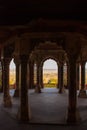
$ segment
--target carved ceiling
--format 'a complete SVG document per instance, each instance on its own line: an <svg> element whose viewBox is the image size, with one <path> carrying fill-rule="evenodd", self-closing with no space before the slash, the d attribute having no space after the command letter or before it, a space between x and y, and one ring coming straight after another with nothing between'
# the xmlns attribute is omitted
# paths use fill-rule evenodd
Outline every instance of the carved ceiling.
<svg viewBox="0 0 87 130"><path fill-rule="evenodd" d="M62 1L56 0L52 1L48 0L30 0L32 1L26 0L13 0L15 1L9 0L0 0L0 44L1 44L8 39L14 35L18 35L19 36L24 33L31 32L53 32L63 31L68 32L77 32L82 33L85 35L87 35L87 1L85 0L60 0Z"/></svg>
<svg viewBox="0 0 87 130"><path fill-rule="evenodd" d="M80 38L80 43L78 44L84 44L86 47L87 43L87 1L85 0L80 0L82 1L76 0L60 0L62 1L56 0L53 1L49 0L37 0L39 1L33 0L29 1L29 0L4 0L0 0L0 48L1 48L10 44L16 41L15 38L15 37L22 38L29 38L30 42L30 43L27 44L31 44L30 47L32 51L35 45L36 45L40 42L44 43L42 42L50 41L54 43L54 45L56 41L57 45L61 45L64 46L64 39L65 37L67 42L67 38L71 37L71 35L73 35L78 38ZM73 39L72 41L68 44L72 44ZM60 41L59 39L60 36ZM61 37L60 35L61 33Z"/></svg>
<svg viewBox="0 0 87 130"><path fill-rule="evenodd" d="M84 38L86 37L83 37L87 35L87 26L86 22L70 21L53 20L41 19L37 19L39 20L34 20L29 23L25 25L19 26L0 26L0 44L2 44L7 40L15 36L22 37L29 37L34 38L39 36L39 39L43 32L43 37L46 36L44 37L49 37L50 34L50 38L52 37L56 38L56 36L58 33L58 32L60 33L61 32L65 33L63 32L67 33L66 32L70 33L68 32L72 33L70 32L74 33L75 32L82 35L83 39ZM55 35L51 34L53 31L55 34ZM48 34L45 34L46 33ZM42 37L41 38L42 40Z"/></svg>

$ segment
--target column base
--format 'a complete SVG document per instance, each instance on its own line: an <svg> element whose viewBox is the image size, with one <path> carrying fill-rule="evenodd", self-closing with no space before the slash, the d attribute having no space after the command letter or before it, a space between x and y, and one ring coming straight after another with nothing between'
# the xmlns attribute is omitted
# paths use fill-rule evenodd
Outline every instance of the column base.
<svg viewBox="0 0 87 130"><path fill-rule="evenodd" d="M4 92L3 91L3 87L0 88L0 93Z"/></svg>
<svg viewBox="0 0 87 130"><path fill-rule="evenodd" d="M81 120L80 113L79 115L79 110L77 109L75 110L71 109L73 110L68 109L67 119L67 123L72 124L76 124L80 122Z"/></svg>
<svg viewBox="0 0 87 130"><path fill-rule="evenodd" d="M19 89L15 89L14 96L15 97L19 97Z"/></svg>
<svg viewBox="0 0 87 130"><path fill-rule="evenodd" d="M86 90L80 90L78 97L85 98L87 98Z"/></svg>
<svg viewBox="0 0 87 130"><path fill-rule="evenodd" d="M4 97L4 107L12 107L12 103L10 95L8 97Z"/></svg>
<svg viewBox="0 0 87 130"><path fill-rule="evenodd" d="M60 93L60 94L65 92L65 89L63 88L61 89L59 89L58 93Z"/></svg>
<svg viewBox="0 0 87 130"><path fill-rule="evenodd" d="M22 110L21 112L21 108L18 109L17 118L19 121L25 122L29 122L30 118L31 120L31 114L30 109L30 107L28 112L28 110L25 106ZM23 112L22 113L22 111L23 111Z"/></svg>
<svg viewBox="0 0 87 130"><path fill-rule="evenodd" d="M37 87L36 85L35 90L36 93L41 93L41 91L40 87Z"/></svg>

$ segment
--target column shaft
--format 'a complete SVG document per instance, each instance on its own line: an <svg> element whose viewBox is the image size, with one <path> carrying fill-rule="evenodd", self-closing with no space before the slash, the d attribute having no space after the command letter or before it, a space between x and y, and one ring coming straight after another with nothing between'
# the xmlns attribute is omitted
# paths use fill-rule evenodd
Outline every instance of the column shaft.
<svg viewBox="0 0 87 130"><path fill-rule="evenodd" d="M85 98L86 96L87 98L85 87L85 64L84 60L81 64L81 89L78 96L81 97Z"/></svg>
<svg viewBox="0 0 87 130"><path fill-rule="evenodd" d="M41 93L40 80L40 72L39 74L40 70L39 69L39 65L37 65L37 82L35 90L35 92Z"/></svg>
<svg viewBox="0 0 87 130"><path fill-rule="evenodd" d="M9 94L9 68L10 60L12 59L6 58L5 58L3 62L4 62L3 65L4 63L4 68L2 69L4 69L3 73L3 77L4 85L3 83L4 87L3 89L4 95L3 94L4 97L4 106L7 107L11 107L12 105L11 98Z"/></svg>
<svg viewBox="0 0 87 130"><path fill-rule="evenodd" d="M70 72L69 63L67 63L67 88L69 88L70 84L70 78L69 74Z"/></svg>
<svg viewBox="0 0 87 130"><path fill-rule="evenodd" d="M59 68L58 73L59 77L58 75L59 81L58 85L59 83L59 93L62 93L64 89L63 82L63 64L59 64Z"/></svg>
<svg viewBox="0 0 87 130"><path fill-rule="evenodd" d="M76 68L76 76L77 86L77 90L79 90L79 63L77 63Z"/></svg>
<svg viewBox="0 0 87 130"><path fill-rule="evenodd" d="M69 86L70 84L69 89L69 104L68 109L67 122L72 123L74 123L80 120L79 111L78 113L77 104L77 96L76 81L76 60L72 59L72 58L71 56L70 61L69 66L70 64L69 69L70 69L69 72L70 70L69 77L70 75L70 79Z"/></svg>
<svg viewBox="0 0 87 130"><path fill-rule="evenodd" d="M29 88L33 88L34 86L34 65L30 60L29 65Z"/></svg>
<svg viewBox="0 0 87 130"><path fill-rule="evenodd" d="M16 88L14 93L14 97L19 97L19 65L20 65L18 61L15 61L16 69Z"/></svg>
<svg viewBox="0 0 87 130"><path fill-rule="evenodd" d="M82 62L81 67L81 90L84 90L85 86L85 62Z"/></svg>
<svg viewBox="0 0 87 130"><path fill-rule="evenodd" d="M3 65L3 60L1 60L1 86L2 84L0 91L1 92L3 92L3 82L4 84L3 77L3 72L4 74Z"/></svg>
<svg viewBox="0 0 87 130"><path fill-rule="evenodd" d="M21 87L20 85L20 102L19 115L19 119L23 121L28 121L30 116L29 112L28 108L29 110L28 103L28 93L27 78L27 68L28 56L24 55L21 55L20 58L21 65L20 69L21 73L20 71L21 74L20 77L21 75L20 80L21 80L20 83Z"/></svg>
<svg viewBox="0 0 87 130"><path fill-rule="evenodd" d="M40 76L39 74L40 80L40 85L42 89L43 87L43 69L41 65L40 70Z"/></svg>

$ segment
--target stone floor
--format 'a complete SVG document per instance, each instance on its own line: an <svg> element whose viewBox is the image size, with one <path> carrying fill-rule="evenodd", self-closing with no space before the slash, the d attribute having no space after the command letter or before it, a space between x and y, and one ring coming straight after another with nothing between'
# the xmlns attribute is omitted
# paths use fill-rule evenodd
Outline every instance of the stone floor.
<svg viewBox="0 0 87 130"><path fill-rule="evenodd" d="M30 124L27 124L19 123L17 119L16 121L16 117L19 105L19 99L17 98L12 98L13 106L12 108L4 108L3 105L3 95L1 92L0 97L0 124L1 130L6 128L8 130L12 129L15 130L19 129L24 130L22 129L26 130L30 129L31 130L45 130L43 129L58 130L56 129L66 130L70 129L72 130L73 128L78 129L85 130L87 126L87 99L85 98L78 98L78 105L77 105L79 109L82 120L79 125L67 125L66 122L67 109L68 103L68 93L67 89L66 92L62 94L60 94L58 93L58 89L44 89L43 88L42 93L39 94L34 92L34 90L30 90L29 93L29 100L32 116L32 120L31 118ZM11 96L13 95L14 91L12 91L14 90L10 91Z"/></svg>

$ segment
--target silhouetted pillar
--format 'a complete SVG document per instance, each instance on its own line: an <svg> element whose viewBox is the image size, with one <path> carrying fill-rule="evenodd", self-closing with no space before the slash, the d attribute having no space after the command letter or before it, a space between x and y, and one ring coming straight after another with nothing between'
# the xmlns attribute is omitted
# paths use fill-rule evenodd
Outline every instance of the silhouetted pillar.
<svg viewBox="0 0 87 130"><path fill-rule="evenodd" d="M59 88L59 64L57 62L57 70L58 68L57 73L58 71L57 76L57 88Z"/></svg>
<svg viewBox="0 0 87 130"><path fill-rule="evenodd" d="M34 86L34 65L32 61L29 61L29 88L33 88Z"/></svg>
<svg viewBox="0 0 87 130"><path fill-rule="evenodd" d="M39 73L40 81L40 87L43 88L43 69L41 65L40 67L40 75Z"/></svg>
<svg viewBox="0 0 87 130"><path fill-rule="evenodd" d="M14 93L14 97L19 97L19 69L20 63L19 58L15 58L14 61L14 62L16 66L16 88Z"/></svg>
<svg viewBox="0 0 87 130"><path fill-rule="evenodd" d="M68 123L74 123L80 120L80 117L79 112L77 108L77 95L76 80L76 60L74 59L75 57L73 59L73 56L70 56L69 61L69 78L70 76L69 81L70 79L69 84L69 99L68 97L69 101L69 105L68 103L69 106L68 107L67 120Z"/></svg>
<svg viewBox="0 0 87 130"><path fill-rule="evenodd" d="M70 84L70 78L69 74L70 72L69 63L67 63L67 88L69 88Z"/></svg>
<svg viewBox="0 0 87 130"><path fill-rule="evenodd" d="M1 60L1 86L2 84L0 91L1 92L3 92L3 72L4 74L3 65L3 60Z"/></svg>
<svg viewBox="0 0 87 130"><path fill-rule="evenodd" d="M39 65L37 65L37 83L35 88L35 92L41 93L40 80L40 73L38 72L40 72L39 68L40 70Z"/></svg>
<svg viewBox="0 0 87 130"><path fill-rule="evenodd" d="M81 89L79 93L79 97L87 97L85 87L85 61L82 61L81 66Z"/></svg>
<svg viewBox="0 0 87 130"><path fill-rule="evenodd" d="M76 66L76 74L77 86L77 90L79 90L79 63L77 63Z"/></svg>
<svg viewBox="0 0 87 130"><path fill-rule="evenodd" d="M9 66L11 59L10 58L6 58L6 56L3 60L4 69L3 67L4 71L3 69L3 79L4 83L3 86L4 84L3 90L4 95L3 93L4 102L4 106L7 107L11 107L12 105L11 97L9 93Z"/></svg>
<svg viewBox="0 0 87 130"><path fill-rule="evenodd" d="M63 63L59 63L59 72L58 70L59 75L58 73L59 77L58 75L59 81L59 93L62 93L64 91L63 80Z"/></svg>
<svg viewBox="0 0 87 130"><path fill-rule="evenodd" d="M20 83L20 103L19 114L18 112L19 116L18 114L20 120L24 121L28 121L30 116L28 102L28 93L27 78L27 74L28 60L28 55L21 55L20 58L20 65L21 63L20 72L21 73L20 77L21 75L20 80L21 80Z"/></svg>

